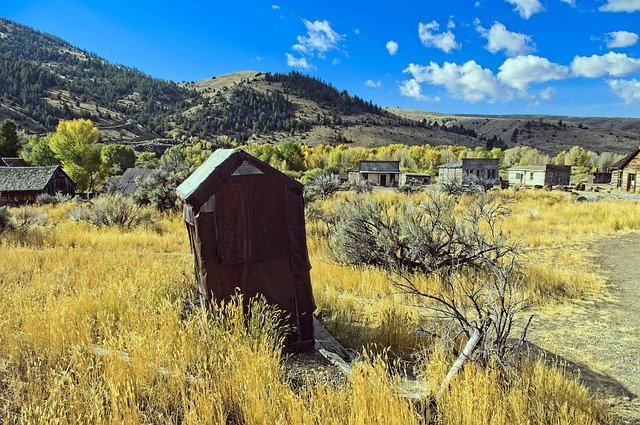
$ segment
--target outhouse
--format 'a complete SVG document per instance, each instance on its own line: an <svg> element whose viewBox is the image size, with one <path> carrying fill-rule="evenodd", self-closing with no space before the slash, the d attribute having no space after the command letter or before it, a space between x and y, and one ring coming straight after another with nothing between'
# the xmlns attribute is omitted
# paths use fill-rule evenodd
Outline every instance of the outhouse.
<svg viewBox="0 0 640 425"><path fill-rule="evenodd" d="M269 303L277 305L288 317L292 330L287 337L287 348L295 353L313 348L313 318L314 304L310 280L310 266L306 243L302 184L240 149L218 149L190 176L177 189L177 194L184 202L183 212L195 261L195 271L202 297L206 300L227 300L239 289L246 299L262 293Z"/></svg>

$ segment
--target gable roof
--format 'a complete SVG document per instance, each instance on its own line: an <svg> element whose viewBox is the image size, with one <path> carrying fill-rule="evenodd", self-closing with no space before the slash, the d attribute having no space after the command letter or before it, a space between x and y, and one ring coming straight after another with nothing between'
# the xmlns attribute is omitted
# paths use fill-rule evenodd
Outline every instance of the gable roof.
<svg viewBox="0 0 640 425"><path fill-rule="evenodd" d="M229 177L235 174L270 174L279 179L284 186L300 192L303 190L303 185L262 161L239 149L218 149L176 189L177 195L184 201L198 210L214 194L221 188ZM250 172L256 168L259 172Z"/></svg>
<svg viewBox="0 0 640 425"><path fill-rule="evenodd" d="M50 166L48 167L0 167L0 192L25 191L40 191L44 189L60 166Z"/></svg>
<svg viewBox="0 0 640 425"><path fill-rule="evenodd" d="M138 188L138 181L143 180L159 173L160 170L137 167L133 167L128 169L118 178L113 180L113 191L121 193L124 195L133 195Z"/></svg>
<svg viewBox="0 0 640 425"><path fill-rule="evenodd" d="M17 157L2 157L4 158L0 158L0 167L27 167L28 165L24 159Z"/></svg>
<svg viewBox="0 0 640 425"><path fill-rule="evenodd" d="M637 156L640 152L640 148L636 148L634 151L625 157L611 165L610 169L613 170L618 170L622 169L627 166L629 162Z"/></svg>
<svg viewBox="0 0 640 425"><path fill-rule="evenodd" d="M359 162L359 172L385 173L399 173L399 161L380 161L368 160L364 160Z"/></svg>

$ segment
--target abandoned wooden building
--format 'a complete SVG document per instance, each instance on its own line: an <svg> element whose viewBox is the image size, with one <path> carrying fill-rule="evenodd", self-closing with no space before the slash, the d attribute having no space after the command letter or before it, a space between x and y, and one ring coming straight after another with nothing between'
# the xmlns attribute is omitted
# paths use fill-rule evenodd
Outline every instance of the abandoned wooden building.
<svg viewBox="0 0 640 425"><path fill-rule="evenodd" d="M75 184L63 170L60 166L50 166L48 167L0 167L0 200L7 203L23 203L35 201L38 195L43 194L49 194L53 195L58 192L68 195L74 195L76 188Z"/></svg>
<svg viewBox="0 0 640 425"><path fill-rule="evenodd" d="M612 165L611 186L614 189L630 192L628 191L636 192L636 185L637 175L640 170L640 148L637 148L624 158Z"/></svg>
<svg viewBox="0 0 640 425"><path fill-rule="evenodd" d="M538 187L561 186L567 186L570 184L571 172L571 166L565 165L556 165L549 164L538 166L516 166L510 167L507 171L507 176L510 187Z"/></svg>
<svg viewBox="0 0 640 425"><path fill-rule="evenodd" d="M367 160L365 161L360 161L358 171L356 171L349 173L349 180L355 183L365 180L370 181L374 186L391 187L398 186L400 176L399 161L387 161Z"/></svg>
<svg viewBox="0 0 640 425"><path fill-rule="evenodd" d="M120 193L127 196L131 196L137 191L139 182L158 174L160 170L136 167L135 167L133 168L128 168L121 176L112 178L106 183L106 191L110 193Z"/></svg>
<svg viewBox="0 0 640 425"><path fill-rule="evenodd" d="M422 173L400 173L399 185L402 186L408 185L421 186L426 186L430 184L432 179L431 175L426 174Z"/></svg>
<svg viewBox="0 0 640 425"><path fill-rule="evenodd" d="M184 202L184 217L195 262L195 271L201 295L206 301L227 300L236 293L237 287L244 295L245 300L262 293L268 302L276 305L287 314L293 331L287 336L288 350L299 352L313 348L313 316L314 304L310 279L310 266L307 250L302 192L303 185L258 159L239 149L218 149L190 176L177 189L177 194Z"/></svg>
<svg viewBox="0 0 640 425"><path fill-rule="evenodd" d="M442 184L446 184L454 182L462 182L466 180L473 180L482 182L491 185L500 183L499 172L499 159L495 158L464 158L461 160L444 164L438 167L438 182Z"/></svg>

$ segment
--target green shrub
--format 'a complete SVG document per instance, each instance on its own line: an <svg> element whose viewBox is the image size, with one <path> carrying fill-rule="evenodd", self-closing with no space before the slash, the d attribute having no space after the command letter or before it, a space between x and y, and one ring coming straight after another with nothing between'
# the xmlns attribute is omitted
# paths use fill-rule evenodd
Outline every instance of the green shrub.
<svg viewBox="0 0 640 425"><path fill-rule="evenodd" d="M0 233L13 227L13 224L11 215L8 210L7 207L1 206L0 207Z"/></svg>
<svg viewBox="0 0 640 425"><path fill-rule="evenodd" d="M53 204L52 205L61 203L66 202L72 199L71 196L58 192L54 195L52 195L47 193L43 193L37 196L35 201L37 205Z"/></svg>
<svg viewBox="0 0 640 425"><path fill-rule="evenodd" d="M157 216L150 209L142 207L136 204L134 200L119 194L112 195L103 195L84 205L80 205L74 208L71 212L71 218L74 220L87 222L97 226L116 226L127 229L152 224L157 221Z"/></svg>

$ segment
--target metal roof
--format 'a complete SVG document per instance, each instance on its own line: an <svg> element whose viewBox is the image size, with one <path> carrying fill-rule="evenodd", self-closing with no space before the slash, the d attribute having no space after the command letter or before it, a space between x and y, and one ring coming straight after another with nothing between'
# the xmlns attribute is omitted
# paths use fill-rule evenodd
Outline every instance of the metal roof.
<svg viewBox="0 0 640 425"><path fill-rule="evenodd" d="M359 166L359 172L376 173L399 173L399 161L360 161Z"/></svg>
<svg viewBox="0 0 640 425"><path fill-rule="evenodd" d="M544 165L542 166L513 166L508 169L510 171L546 171L546 166Z"/></svg>
<svg viewBox="0 0 640 425"><path fill-rule="evenodd" d="M17 157L2 157L4 158L0 158L0 166L5 167L3 166L10 167L27 167L28 165L24 160L24 159Z"/></svg>
<svg viewBox="0 0 640 425"><path fill-rule="evenodd" d="M278 178L283 185L295 190L302 191L304 185L240 149L218 149L181 184L177 187L176 192L181 199L198 209L214 194L224 185L225 181L241 167L253 166L265 174L269 173Z"/></svg>
<svg viewBox="0 0 640 425"><path fill-rule="evenodd" d="M463 164L463 162L461 161L455 161L453 162L446 163L444 164L439 166L438 168L462 168Z"/></svg>
<svg viewBox="0 0 640 425"><path fill-rule="evenodd" d="M46 167L0 167L0 192L25 191L39 191L45 188L55 173L59 166L50 166Z"/></svg>

